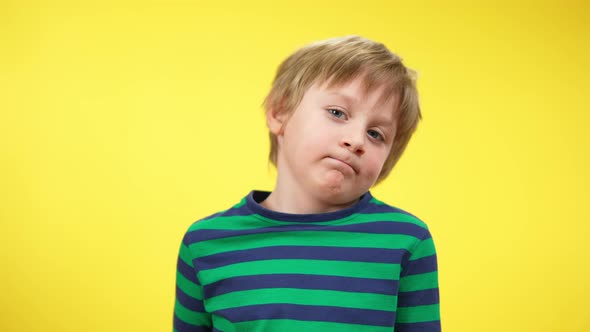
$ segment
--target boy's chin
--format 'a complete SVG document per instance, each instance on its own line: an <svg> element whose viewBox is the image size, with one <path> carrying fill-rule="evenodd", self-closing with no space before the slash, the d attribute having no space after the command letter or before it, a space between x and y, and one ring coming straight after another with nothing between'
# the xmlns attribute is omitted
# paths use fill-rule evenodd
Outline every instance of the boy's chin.
<svg viewBox="0 0 590 332"><path fill-rule="evenodd" d="M345 190L344 188L346 184L345 181L345 175L341 172L337 170L329 170L325 176L324 183L325 181L324 186L331 192L337 193L341 192Z"/></svg>
<svg viewBox="0 0 590 332"><path fill-rule="evenodd" d="M316 193L323 197L321 199L327 203L331 203L335 205L339 205L348 204L357 200L362 194L368 190L368 188L365 190L354 185L349 179L347 180L345 175L336 170L331 170L325 174L322 180L318 183L318 187Z"/></svg>

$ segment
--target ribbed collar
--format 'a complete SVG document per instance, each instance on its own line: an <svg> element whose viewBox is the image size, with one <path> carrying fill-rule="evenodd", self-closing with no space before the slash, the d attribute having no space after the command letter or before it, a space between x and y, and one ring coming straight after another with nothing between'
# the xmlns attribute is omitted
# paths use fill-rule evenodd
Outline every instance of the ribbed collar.
<svg viewBox="0 0 590 332"><path fill-rule="evenodd" d="M248 208L253 212L266 218L279 221L296 222L319 222L335 220L345 218L366 208L369 204L372 198L372 196L370 192L365 193L355 205L341 210L326 213L310 214L295 214L279 212L268 209L259 204L270 195L270 192L264 191L252 190L246 197L246 203Z"/></svg>

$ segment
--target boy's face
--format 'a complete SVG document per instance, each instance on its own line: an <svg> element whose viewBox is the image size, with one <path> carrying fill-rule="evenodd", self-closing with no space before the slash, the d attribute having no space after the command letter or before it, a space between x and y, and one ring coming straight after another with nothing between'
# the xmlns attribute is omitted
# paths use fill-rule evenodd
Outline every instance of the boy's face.
<svg viewBox="0 0 590 332"><path fill-rule="evenodd" d="M397 127L394 113L395 97L379 104L382 89L376 89L363 96L362 78L357 78L347 84L328 89L326 84L315 84L311 86L292 115L268 115L269 128L278 138L278 178L276 190L284 190L313 199L326 205L338 206L354 202L375 183L390 152Z"/></svg>

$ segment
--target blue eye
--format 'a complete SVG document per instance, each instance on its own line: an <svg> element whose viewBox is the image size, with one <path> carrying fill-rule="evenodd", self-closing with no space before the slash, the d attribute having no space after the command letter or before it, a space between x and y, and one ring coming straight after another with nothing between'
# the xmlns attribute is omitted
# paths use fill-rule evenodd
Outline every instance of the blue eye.
<svg viewBox="0 0 590 332"><path fill-rule="evenodd" d="M371 138L379 140L383 140L383 139L382 135L378 132L374 130L369 130L367 133Z"/></svg>
<svg viewBox="0 0 590 332"><path fill-rule="evenodd" d="M333 116L337 118L343 119L341 118L346 118L346 116L344 112L340 110L336 109L328 109L328 112Z"/></svg>

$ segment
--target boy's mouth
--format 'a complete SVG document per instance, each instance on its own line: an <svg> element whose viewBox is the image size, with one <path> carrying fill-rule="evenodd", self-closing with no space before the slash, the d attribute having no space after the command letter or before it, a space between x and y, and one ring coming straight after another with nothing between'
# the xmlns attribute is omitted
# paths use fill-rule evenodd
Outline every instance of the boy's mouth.
<svg viewBox="0 0 590 332"><path fill-rule="evenodd" d="M350 163L343 160L339 158L333 157L328 157L330 158L346 165L356 174L358 173L357 169Z"/></svg>

